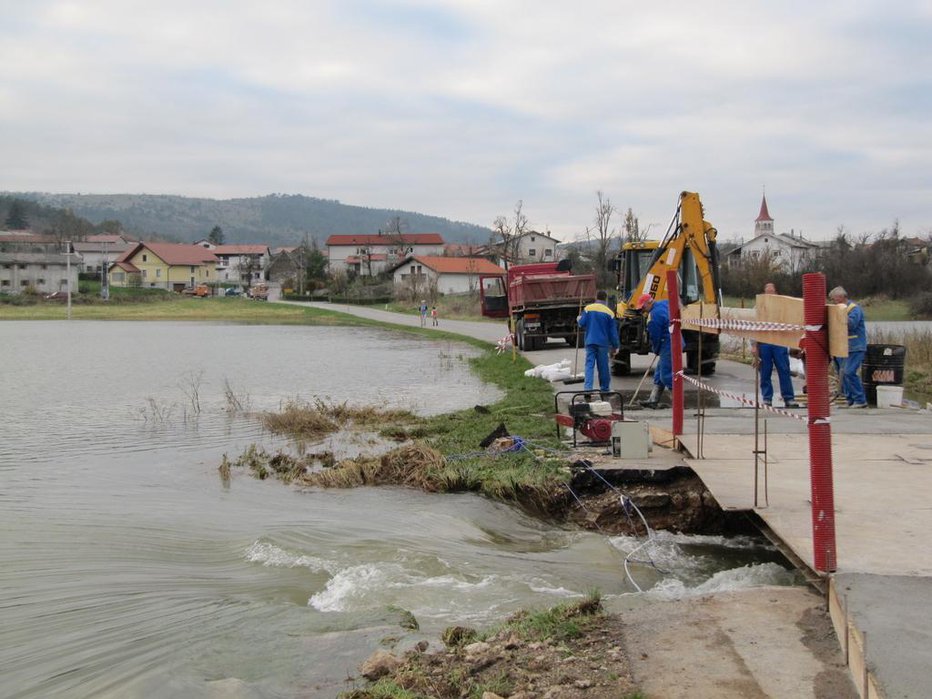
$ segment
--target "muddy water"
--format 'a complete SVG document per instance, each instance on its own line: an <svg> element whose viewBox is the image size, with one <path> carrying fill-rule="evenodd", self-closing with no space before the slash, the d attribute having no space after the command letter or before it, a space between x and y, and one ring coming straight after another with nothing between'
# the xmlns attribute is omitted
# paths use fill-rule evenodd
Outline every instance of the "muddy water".
<svg viewBox="0 0 932 699"><path fill-rule="evenodd" d="M622 569L623 555L641 542L569 530L536 521L507 506L469 495L434 495L394 488L322 492L297 490L239 475L225 488L215 472L223 453L236 454L252 442L276 446L251 417L230 413L228 395L253 410L273 409L286 399L321 396L435 412L495 401L497 390L480 385L465 367L470 349L376 330L163 323L11 323L0 324L0 645L0 695L7 697L333 697L363 658L389 636L420 637L399 628L397 607L413 611L426 635L453 623L488 624L520 606L554 604L597 587L610 596L632 594ZM635 566L640 585L658 597L793 580L758 543L667 536L646 551L650 565ZM356 446L334 442L329 447L351 451Z"/></svg>

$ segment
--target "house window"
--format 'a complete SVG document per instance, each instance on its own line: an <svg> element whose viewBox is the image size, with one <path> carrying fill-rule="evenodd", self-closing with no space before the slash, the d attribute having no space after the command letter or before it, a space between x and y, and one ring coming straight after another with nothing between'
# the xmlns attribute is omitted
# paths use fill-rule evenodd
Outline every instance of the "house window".
<svg viewBox="0 0 932 699"><path fill-rule="evenodd" d="M533 236L531 236L531 242L535 242L535 237Z"/></svg>
<svg viewBox="0 0 932 699"><path fill-rule="evenodd" d="M10 281L5 279L0 282L0 286L7 287L11 286L10 285Z"/></svg>
<svg viewBox="0 0 932 699"><path fill-rule="evenodd" d="M148 270L145 269L141 270L142 279L144 279L144 281L147 277L147 271Z"/></svg>
<svg viewBox="0 0 932 699"><path fill-rule="evenodd" d="M142 256L142 260L143 262L147 262L147 254L143 254Z"/></svg>
<svg viewBox="0 0 932 699"><path fill-rule="evenodd" d="M20 285L22 287L27 287L29 284L28 280L21 280Z"/></svg>
<svg viewBox="0 0 932 699"><path fill-rule="evenodd" d="M60 279L60 286L68 286L68 280L66 279Z"/></svg>
<svg viewBox="0 0 932 699"><path fill-rule="evenodd" d="M47 264L41 264L40 267L43 270L47 270Z"/></svg>
<svg viewBox="0 0 932 699"><path fill-rule="evenodd" d="M43 285L45 284L45 279L43 278L39 278L37 281L38 284Z"/></svg>
<svg viewBox="0 0 932 699"><path fill-rule="evenodd" d="M26 268L26 264L22 263L21 263L17 265L20 270L25 270Z"/></svg>
<svg viewBox="0 0 932 699"><path fill-rule="evenodd" d="M113 280L119 282L123 282L125 279L125 273L123 272L117 272L113 273Z"/></svg>
<svg viewBox="0 0 932 699"><path fill-rule="evenodd" d="M546 257L551 257L553 254L553 250L548 248L543 251L543 256Z"/></svg>
<svg viewBox="0 0 932 699"><path fill-rule="evenodd" d="M192 266L194 265L190 266L190 271L193 275L196 271L196 266Z"/></svg>
<svg viewBox="0 0 932 699"><path fill-rule="evenodd" d="M158 279L161 275L161 268L158 268L154 271L156 271L156 276Z"/></svg>
<svg viewBox="0 0 932 699"><path fill-rule="evenodd" d="M535 256L536 256L536 250L533 248L529 248L528 253L528 255L532 257Z"/></svg>

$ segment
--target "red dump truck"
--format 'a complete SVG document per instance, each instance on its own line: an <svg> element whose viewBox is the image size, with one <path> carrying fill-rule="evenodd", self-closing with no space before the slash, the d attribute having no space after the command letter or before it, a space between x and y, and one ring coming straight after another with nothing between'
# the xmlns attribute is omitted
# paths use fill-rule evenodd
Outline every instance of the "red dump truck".
<svg viewBox="0 0 932 699"><path fill-rule="evenodd" d="M518 349L532 351L538 349L550 338L562 338L571 346L575 346L578 330L576 319L583 306L593 300L596 290L594 275L572 275L567 261L512 266L500 275L480 275L480 293L483 316L500 318L513 317L516 341Z"/></svg>

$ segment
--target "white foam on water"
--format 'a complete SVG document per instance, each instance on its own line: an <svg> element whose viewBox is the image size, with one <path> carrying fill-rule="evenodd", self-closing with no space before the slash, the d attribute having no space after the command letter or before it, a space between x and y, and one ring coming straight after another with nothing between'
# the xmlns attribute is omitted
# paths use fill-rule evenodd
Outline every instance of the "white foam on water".
<svg viewBox="0 0 932 699"><path fill-rule="evenodd" d="M259 563L267 567L280 567L289 568L302 567L307 568L314 572L329 572L336 567L332 562L313 556L301 555L290 553L272 544L265 542L256 541L246 550L245 557L249 562Z"/></svg>
<svg viewBox="0 0 932 699"><path fill-rule="evenodd" d="M442 600L473 599L494 590L506 580L495 575L472 578L447 574L436 576L426 575L411 571L396 563L369 563L348 567L336 573L327 583L324 589L311 596L308 601L308 605L322 612L344 612L378 608L387 604L386 591L401 591L387 595L396 599L392 602L410 606L420 599Z"/></svg>
<svg viewBox="0 0 932 699"><path fill-rule="evenodd" d="M762 563L721 571L697 586L690 587L682 581L672 577L663 579L644 594L648 596L664 600L678 599L773 585L782 586L792 585L796 578L795 573L775 563Z"/></svg>

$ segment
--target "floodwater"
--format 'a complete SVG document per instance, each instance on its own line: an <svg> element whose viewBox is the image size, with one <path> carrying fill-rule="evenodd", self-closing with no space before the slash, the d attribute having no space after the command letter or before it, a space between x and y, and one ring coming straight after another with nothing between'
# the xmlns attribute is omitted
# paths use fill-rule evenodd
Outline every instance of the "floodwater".
<svg viewBox="0 0 932 699"><path fill-rule="evenodd" d="M642 541L577 531L534 520L511 507L468 494L439 496L395 487L329 491L301 490L237 473L226 488L216 472L223 454L236 455L252 442L271 448L285 443L264 433L253 416L228 411L230 396L254 411L276 409L284 400L319 397L436 412L495 401L498 389L481 385L466 368L472 349L374 329L141 322L8 322L0 324L0 637L0 695L7 697L331 697L352 686L345 680L387 636L410 644L451 624L490 625L521 606L549 606L599 588L610 600L635 594L623 571L623 559ZM774 552L757 541L663 535L639 552L632 572L648 600L761 584L793 584L795 576L776 564ZM399 608L411 611L422 625L418 633L399 627ZM359 448L330 440L335 452Z"/></svg>

